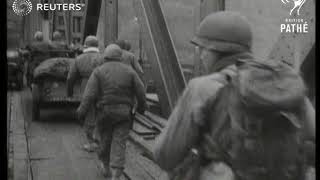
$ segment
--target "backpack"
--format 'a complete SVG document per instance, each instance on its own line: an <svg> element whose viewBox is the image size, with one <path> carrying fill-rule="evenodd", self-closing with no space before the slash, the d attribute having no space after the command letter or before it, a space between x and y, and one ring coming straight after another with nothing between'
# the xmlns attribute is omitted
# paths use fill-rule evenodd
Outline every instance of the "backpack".
<svg viewBox="0 0 320 180"><path fill-rule="evenodd" d="M300 107L306 94L303 80L297 72L289 66L280 62L271 61L259 62L249 59L238 60L236 64L238 71L238 75L234 77L227 77L228 82L218 93L215 99L208 100L204 113L210 114L206 120L208 126L203 127L201 141L194 149L198 149L198 157L191 153L186 159L186 163L180 167L180 172L173 179L177 180L180 179L201 180L208 179L257 180L301 180L303 175L304 159L299 153L301 153L299 136L299 129L302 126L300 120ZM208 171L219 162L223 162L225 175L218 178L217 174L209 175ZM231 167L232 175L230 170L225 167ZM202 175L206 171L206 177Z"/></svg>

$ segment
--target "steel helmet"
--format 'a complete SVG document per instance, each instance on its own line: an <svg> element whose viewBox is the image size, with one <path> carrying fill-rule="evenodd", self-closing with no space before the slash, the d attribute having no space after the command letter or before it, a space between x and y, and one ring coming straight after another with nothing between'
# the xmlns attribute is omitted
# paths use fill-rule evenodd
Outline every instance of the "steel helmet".
<svg viewBox="0 0 320 180"><path fill-rule="evenodd" d="M125 40L125 50L129 51L131 49L131 45L129 41L127 40Z"/></svg>
<svg viewBox="0 0 320 180"><path fill-rule="evenodd" d="M120 61L122 54L122 49L117 45L115 44L111 44L109 45L105 48L104 53L103 55L104 59L119 59Z"/></svg>
<svg viewBox="0 0 320 180"><path fill-rule="evenodd" d="M38 41L42 41L43 39L43 33L41 31L37 31L36 33L35 31L34 39Z"/></svg>
<svg viewBox="0 0 320 180"><path fill-rule="evenodd" d="M114 43L117 45L122 49L125 49L126 43L125 45L125 40L118 40Z"/></svg>
<svg viewBox="0 0 320 180"><path fill-rule="evenodd" d="M219 12L213 13L205 17L200 24L196 32L195 37L190 41L194 44L205 47L211 50L222 52L242 52L251 50L252 40L252 33L250 25L247 19L243 16L238 13L234 12L226 11L221 11Z"/></svg>
<svg viewBox="0 0 320 180"><path fill-rule="evenodd" d="M59 40L62 39L62 35L59 31L55 31L53 34L53 38L51 39L55 40Z"/></svg>
<svg viewBox="0 0 320 180"><path fill-rule="evenodd" d="M93 47L98 47L99 45L99 43L97 37L92 35L90 35L86 37L84 44L84 48Z"/></svg>

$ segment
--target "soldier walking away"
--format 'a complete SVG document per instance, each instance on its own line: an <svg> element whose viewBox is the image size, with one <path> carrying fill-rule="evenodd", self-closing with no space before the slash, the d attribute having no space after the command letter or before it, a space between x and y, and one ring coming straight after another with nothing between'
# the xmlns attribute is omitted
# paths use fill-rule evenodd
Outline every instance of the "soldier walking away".
<svg viewBox="0 0 320 180"><path fill-rule="evenodd" d="M112 177L112 180L117 180L122 178L125 162L126 141L129 135L129 131L133 120L131 114L135 97L138 103L137 111L143 114L146 106L145 93L143 84L135 71L130 67L121 62L122 51L120 47L114 44L110 44L104 51L104 57L105 63L94 70L89 79L80 105L77 111L78 117L81 118L86 115L90 107L97 105L97 127L99 135L101 139L100 144L100 149L98 153L98 156L101 162L101 166L104 176L109 178Z"/></svg>
<svg viewBox="0 0 320 180"><path fill-rule="evenodd" d="M37 31L36 33L35 31L34 37L34 41L30 44L26 46L26 49L30 51L44 51L50 49L50 47L49 42L44 41L43 37L43 33L41 31Z"/></svg>
<svg viewBox="0 0 320 180"><path fill-rule="evenodd" d="M143 83L145 84L145 81L143 76L144 74L143 70L138 61L138 60L132 52L130 52L131 46L131 44L126 40L118 40L114 43L117 44L122 50L122 62L132 67L136 72L139 76ZM135 101L133 109L133 114L135 113L137 106L137 102Z"/></svg>
<svg viewBox="0 0 320 180"><path fill-rule="evenodd" d="M137 73L141 79L142 81L143 79L143 74L144 74L143 70L138 61L138 60L132 52L130 52L131 46L129 42L125 40L118 40L114 43L117 44L122 50L122 61L126 64L132 67Z"/></svg>
<svg viewBox="0 0 320 180"><path fill-rule="evenodd" d="M168 124L156 142L154 150L154 158L161 168L168 171L172 179L177 180L293 180L305 180L305 169L315 164L305 161L303 141L308 138L314 138L314 110L310 102L306 97L304 84L301 77L290 67L280 62L262 61L256 61L251 54L252 34L250 26L246 18L237 13L226 11L221 11L207 16L201 23L192 42L199 47L201 60L206 70L207 75L196 78L190 81L169 118Z"/></svg>
<svg viewBox="0 0 320 180"><path fill-rule="evenodd" d="M30 54L29 62L27 62L27 73L26 71L27 82L28 86L30 86L32 82L33 72L34 69L43 61L50 57L48 53L48 52L51 48L50 43L46 41L44 41L43 37L43 33L40 31L36 31L34 37L34 41L27 45L25 48Z"/></svg>
<svg viewBox="0 0 320 180"><path fill-rule="evenodd" d="M67 94L70 98L73 94L73 90L75 83L79 80L81 80L80 90L82 95L88 80L93 70L97 67L103 63L101 55L98 48L98 39L94 36L87 36L85 40L84 45L85 49L83 50L83 54L80 55L75 59L75 63L71 67L67 79ZM88 140L88 144L83 144L83 149L89 152L94 151L98 146L96 141L93 136L94 135L94 131L96 120L95 114L96 114L94 105L90 107L84 121L84 127L86 135Z"/></svg>
<svg viewBox="0 0 320 180"><path fill-rule="evenodd" d="M68 45L67 44L63 39L62 35L59 31L55 31L53 34L52 41L51 43L52 49L57 50L66 50L68 49Z"/></svg>

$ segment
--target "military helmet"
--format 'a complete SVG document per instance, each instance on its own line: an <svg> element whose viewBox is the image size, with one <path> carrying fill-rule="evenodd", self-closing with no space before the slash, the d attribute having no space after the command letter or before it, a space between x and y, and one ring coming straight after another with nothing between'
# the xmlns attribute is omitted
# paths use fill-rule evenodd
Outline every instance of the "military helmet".
<svg viewBox="0 0 320 180"><path fill-rule="evenodd" d="M127 40L125 40L125 50L129 51L131 49L131 45L129 41Z"/></svg>
<svg viewBox="0 0 320 180"><path fill-rule="evenodd" d="M122 54L122 50L118 45L114 44L111 44L109 45L105 48L104 53L103 55L104 59L121 59Z"/></svg>
<svg viewBox="0 0 320 180"><path fill-rule="evenodd" d="M53 39L54 40L58 40L62 39L62 35L59 31L55 31L53 34L52 40Z"/></svg>
<svg viewBox="0 0 320 180"><path fill-rule="evenodd" d="M43 39L43 33L41 31L37 31L36 33L35 31L34 39L38 41L42 41Z"/></svg>
<svg viewBox="0 0 320 180"><path fill-rule="evenodd" d="M194 44L208 48L206 49L222 52L242 52L251 50L252 40L252 33L250 25L247 19L238 13L234 12L226 11L222 11L213 13L205 17L200 24L196 32L195 37L190 41Z"/></svg>
<svg viewBox="0 0 320 180"><path fill-rule="evenodd" d="M125 45L125 40L118 40L120 39L116 40L115 44L119 46L121 49L125 49L126 43Z"/></svg>
<svg viewBox="0 0 320 180"><path fill-rule="evenodd" d="M98 47L99 45L99 43L97 37L92 35L90 35L86 37L84 44L84 48L93 47Z"/></svg>

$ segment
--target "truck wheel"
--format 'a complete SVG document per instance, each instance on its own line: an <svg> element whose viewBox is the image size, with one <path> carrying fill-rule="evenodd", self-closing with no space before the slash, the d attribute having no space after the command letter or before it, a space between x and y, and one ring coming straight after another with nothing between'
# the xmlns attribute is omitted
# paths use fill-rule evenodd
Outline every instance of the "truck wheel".
<svg viewBox="0 0 320 180"><path fill-rule="evenodd" d="M34 121L39 121L40 117L40 108L39 104L40 100L40 93L39 86L35 84L33 84L32 89L32 116Z"/></svg>

